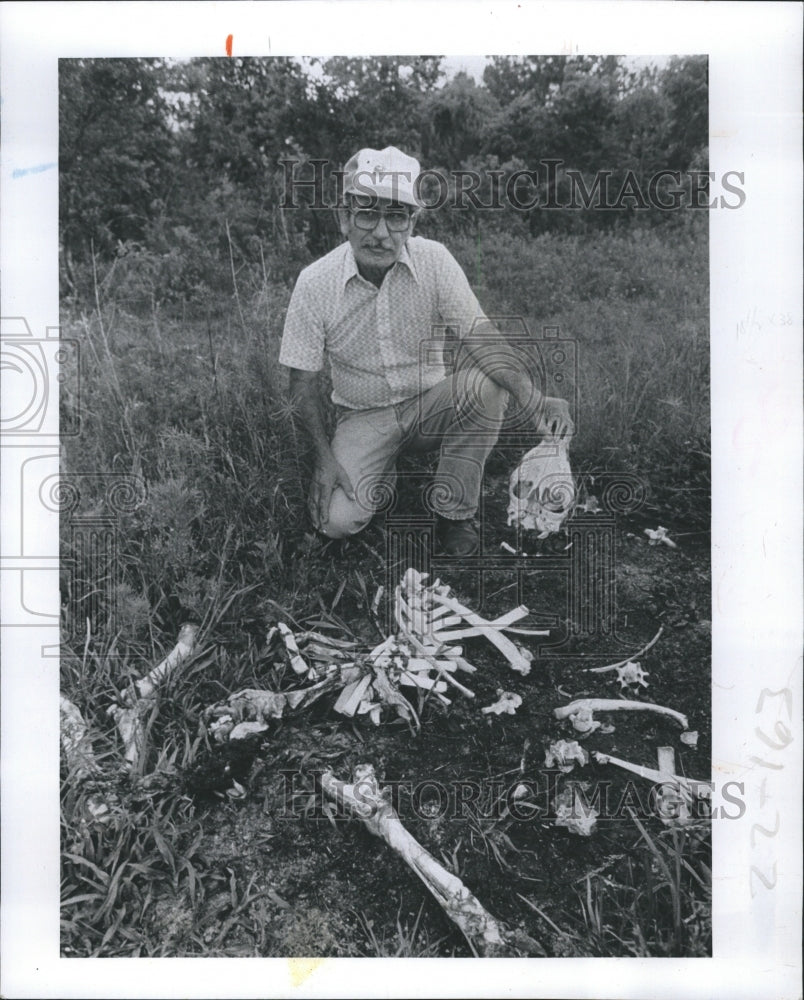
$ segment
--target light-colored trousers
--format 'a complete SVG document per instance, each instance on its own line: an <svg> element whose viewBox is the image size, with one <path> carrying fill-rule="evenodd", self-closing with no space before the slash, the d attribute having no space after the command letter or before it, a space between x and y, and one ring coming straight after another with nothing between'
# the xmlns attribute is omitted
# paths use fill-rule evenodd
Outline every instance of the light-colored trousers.
<svg viewBox="0 0 804 1000"><path fill-rule="evenodd" d="M450 376L420 395L393 406L361 410L345 410L340 414L331 446L335 457L349 475L356 498L351 502L340 487L333 492L328 521L321 529L331 538L343 538L362 530L377 511L391 506L395 484L396 462L400 455L440 450L438 467L426 496L428 505L432 511L448 519L459 520L473 517L477 511L485 462L499 435L509 394L475 366Z"/></svg>

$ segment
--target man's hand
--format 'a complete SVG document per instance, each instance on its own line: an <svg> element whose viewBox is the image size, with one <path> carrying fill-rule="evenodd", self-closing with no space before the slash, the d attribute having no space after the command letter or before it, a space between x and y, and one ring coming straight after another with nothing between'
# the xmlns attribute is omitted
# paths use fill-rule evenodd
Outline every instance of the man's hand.
<svg viewBox="0 0 804 1000"><path fill-rule="evenodd" d="M463 344L472 362L518 401L525 423L531 425L539 435L549 435L560 439L574 434L574 424L571 418L567 401L561 398L544 396L528 372L525 359L519 357L513 347L508 345L508 355L500 347L500 335L488 321L481 329L496 336L496 341L489 346L479 339L469 340Z"/></svg>
<svg viewBox="0 0 804 1000"><path fill-rule="evenodd" d="M525 418L540 436L562 439L566 436L572 436L574 432L574 424L571 418L567 401L562 398L541 396L531 390L522 392L522 410Z"/></svg>
<svg viewBox="0 0 804 1000"><path fill-rule="evenodd" d="M338 488L342 489L351 501L355 499L352 483L347 473L331 453L318 457L314 471L310 490L309 501L310 512L315 527L320 530L328 523L330 506L333 492Z"/></svg>
<svg viewBox="0 0 804 1000"><path fill-rule="evenodd" d="M543 434L547 434L560 439L574 434L574 424L571 418L567 401L562 398L552 397L544 397L539 432Z"/></svg>

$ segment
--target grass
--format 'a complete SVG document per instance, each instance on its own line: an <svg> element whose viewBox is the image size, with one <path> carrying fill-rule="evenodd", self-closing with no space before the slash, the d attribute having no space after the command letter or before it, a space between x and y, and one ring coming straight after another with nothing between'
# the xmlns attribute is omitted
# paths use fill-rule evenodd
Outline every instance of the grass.
<svg viewBox="0 0 804 1000"><path fill-rule="evenodd" d="M117 517L115 554L105 565L91 562L63 517L65 639L61 684L88 721L102 773L93 787L62 777L62 947L65 955L468 955L467 946L396 858L354 824L332 823L315 808L314 773L329 767L346 777L354 764L368 759L387 780L438 775L448 784L476 776L483 794L466 816L419 815L403 797L400 814L416 837L470 886L492 912L535 937L554 955L704 955L710 948L707 826L667 831L656 818L627 817L583 842L556 831L541 805L525 820L494 808L502 793L493 783L521 762L537 774L538 741L556 737L550 710L567 687L579 694L585 683L567 662L547 657L522 691L526 702L517 718L488 721L475 703L456 702L446 714L427 702L421 732L335 721L323 701L260 741L221 754L198 726L203 708L242 687L288 688L295 680L265 649L265 633L272 621L375 641L383 630L373 597L388 581L381 529L353 542L321 544L305 516L306 444L294 430L276 357L289 286L243 268L232 256L233 298L187 311L132 305L132 277L98 267L95 301L68 305L62 331L81 343L81 393L65 391L62 405L82 418L81 437L64 441L65 474L82 474L82 514L102 514L104 489L119 476L135 476L144 484L145 502ZM547 236L528 243L497 235L455 246L489 313L535 317L577 341L579 403L572 466L591 477L606 469L637 472L652 489L643 517L679 533L703 531L708 524L707 269L705 230L674 232L672 241L650 232L580 238ZM630 610L625 633L634 650L655 632L657 619L673 624L652 654L653 699L695 714L703 738L692 771L707 757L708 639L697 626L708 617L708 559L704 548L640 549L641 521L619 526L621 599ZM189 619L201 625L198 652L162 690L147 724L147 755L140 774L121 775L119 740L105 709L172 647L180 625ZM514 683L493 657L472 646L479 701ZM647 744L668 734L629 723L617 727L623 755L636 760ZM511 457L501 452L489 460L489 502L498 502ZM106 827L86 822L86 801L99 792L115 805ZM511 582L501 578L482 610L507 611ZM548 612L558 593L541 587L531 605ZM469 600L471 579L458 573L448 581ZM289 816L284 771L298 774ZM233 780L248 790L244 801L228 796ZM671 678L689 670L679 689Z"/></svg>

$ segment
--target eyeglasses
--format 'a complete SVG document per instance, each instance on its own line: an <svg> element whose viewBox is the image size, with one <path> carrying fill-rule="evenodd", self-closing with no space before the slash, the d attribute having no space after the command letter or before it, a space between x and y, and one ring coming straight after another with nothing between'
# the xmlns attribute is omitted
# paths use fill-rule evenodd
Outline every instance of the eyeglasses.
<svg viewBox="0 0 804 1000"><path fill-rule="evenodd" d="M400 232L405 230L410 226L411 214L403 209L393 209L382 211L378 209L369 208L352 210L351 215L356 227L362 230L369 231L374 229L379 223L384 218L388 231L393 232Z"/></svg>

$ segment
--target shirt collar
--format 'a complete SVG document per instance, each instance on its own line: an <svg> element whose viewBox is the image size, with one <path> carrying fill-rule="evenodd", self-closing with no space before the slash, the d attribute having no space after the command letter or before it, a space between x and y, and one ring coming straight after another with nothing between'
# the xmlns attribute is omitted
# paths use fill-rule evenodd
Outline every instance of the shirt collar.
<svg viewBox="0 0 804 1000"><path fill-rule="evenodd" d="M350 279L354 277L360 277L353 251L351 245L347 240L343 245L345 248L343 274L343 285L345 286ZM409 271L416 282L418 283L418 277L416 267L408 248L408 241L406 241L399 258L394 267L400 264L404 265Z"/></svg>

